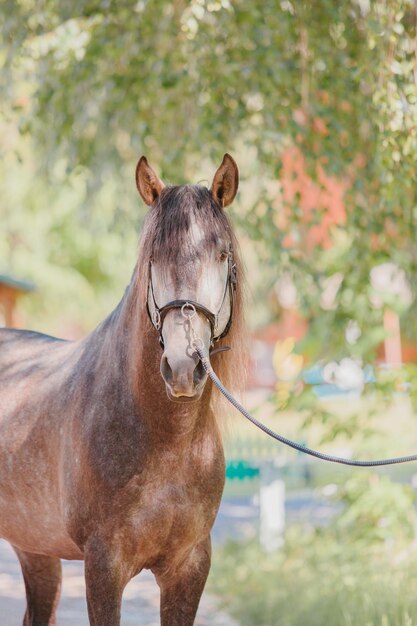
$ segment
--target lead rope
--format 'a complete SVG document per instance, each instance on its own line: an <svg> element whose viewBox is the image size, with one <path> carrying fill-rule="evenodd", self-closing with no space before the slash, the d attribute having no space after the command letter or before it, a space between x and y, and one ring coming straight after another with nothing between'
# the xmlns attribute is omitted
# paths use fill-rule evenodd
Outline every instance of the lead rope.
<svg viewBox="0 0 417 626"><path fill-rule="evenodd" d="M184 317L189 321L192 341L192 345L195 349L202 363L204 369L214 384L233 406L247 419L270 437L298 451L325 461L352 466L366 467L383 466L417 461L417 454L401 457L378 460L372 460L358 461L330 455L319 452L308 447L293 441L275 432L251 415L234 397L224 386L212 368L209 355L205 353L203 340L196 335L192 320L196 312L193 306L188 303L182 307L181 311Z"/></svg>

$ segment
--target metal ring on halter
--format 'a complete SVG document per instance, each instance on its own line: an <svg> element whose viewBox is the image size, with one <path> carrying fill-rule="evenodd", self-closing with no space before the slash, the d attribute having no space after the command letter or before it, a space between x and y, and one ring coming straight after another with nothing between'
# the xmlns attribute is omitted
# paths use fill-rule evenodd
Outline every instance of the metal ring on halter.
<svg viewBox="0 0 417 626"><path fill-rule="evenodd" d="M196 313L196 309L194 305L188 302L184 303L181 308L181 313L186 319L190 320L194 317ZM190 309L190 313L186 313L185 310L186 308Z"/></svg>

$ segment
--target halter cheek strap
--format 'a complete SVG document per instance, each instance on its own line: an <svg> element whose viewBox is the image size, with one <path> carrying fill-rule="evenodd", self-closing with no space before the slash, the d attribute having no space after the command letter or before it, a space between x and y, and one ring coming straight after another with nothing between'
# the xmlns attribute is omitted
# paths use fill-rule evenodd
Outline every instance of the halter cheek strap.
<svg viewBox="0 0 417 626"><path fill-rule="evenodd" d="M234 296L237 285L237 272L233 257L232 250L230 250L228 260L228 273L221 305L217 313L214 313L203 305L190 299L186 300L185 299L173 300L161 307L157 305L154 292L152 277L152 263L149 261L148 288L147 309L149 317L154 327L159 333L161 346L163 346L162 328L164 320L168 312L173 309L181 309L187 305L204 315L210 324L211 332L211 344L227 335L231 327L233 315ZM218 329L218 322L220 314L226 301L226 297L229 292L230 312L229 317L225 327L220 333ZM150 301L152 304L152 311L150 305Z"/></svg>

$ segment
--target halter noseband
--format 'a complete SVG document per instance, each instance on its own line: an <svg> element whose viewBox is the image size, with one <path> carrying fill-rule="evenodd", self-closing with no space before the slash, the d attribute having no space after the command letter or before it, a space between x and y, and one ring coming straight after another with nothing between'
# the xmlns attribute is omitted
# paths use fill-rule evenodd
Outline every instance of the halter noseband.
<svg viewBox="0 0 417 626"><path fill-rule="evenodd" d="M161 346L164 346L162 334L162 328L164 320L168 312L173 309L181 309L188 306L203 314L209 322L211 330L211 336L210 343L211 345L228 334L232 323L233 314L234 298L237 285L237 272L236 265L234 261L232 248L230 246L228 257L228 272L223 297L218 312L214 313L203 305L191 299L183 299L173 300L161 307L157 305L154 292L152 277L152 261L149 262L148 283L147 309L150 320L155 329L159 332L160 342ZM219 331L218 326L218 319L229 292L230 312L229 318L224 329ZM150 299L153 306L153 311L151 312L149 305Z"/></svg>

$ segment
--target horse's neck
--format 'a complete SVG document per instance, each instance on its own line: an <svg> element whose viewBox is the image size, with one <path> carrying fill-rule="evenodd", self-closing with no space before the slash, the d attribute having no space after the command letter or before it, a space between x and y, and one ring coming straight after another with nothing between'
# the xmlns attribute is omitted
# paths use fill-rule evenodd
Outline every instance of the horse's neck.
<svg viewBox="0 0 417 626"><path fill-rule="evenodd" d="M121 376L126 383L126 393L131 393L141 419L146 423L148 428L162 434L168 432L180 435L191 433L197 429L211 427L214 418L210 409L210 403L212 388L211 381L208 382L200 400L188 403L177 403L168 399L160 370L160 363L162 352L157 333L151 326L146 313L137 301L136 289L131 285L110 320L109 324L103 326L103 331L106 335L106 342L109 346L105 353L112 355L108 366L113 368L114 375Z"/></svg>

